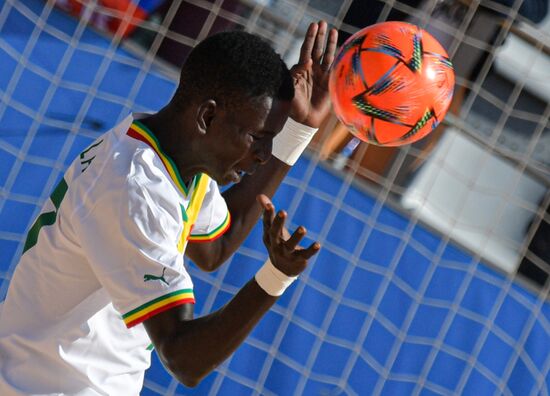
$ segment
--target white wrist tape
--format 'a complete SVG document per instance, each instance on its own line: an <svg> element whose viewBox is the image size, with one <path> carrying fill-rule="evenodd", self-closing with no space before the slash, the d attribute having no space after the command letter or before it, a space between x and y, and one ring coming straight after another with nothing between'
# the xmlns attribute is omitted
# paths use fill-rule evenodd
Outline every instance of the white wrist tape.
<svg viewBox="0 0 550 396"><path fill-rule="evenodd" d="M275 267L268 258L264 264L256 274L255 279L259 286L268 294L272 296L278 296L282 295L286 288L292 284L292 282L298 278L298 276L288 276Z"/></svg>
<svg viewBox="0 0 550 396"><path fill-rule="evenodd" d="M293 120L289 117L285 125L280 133L273 139L272 155L291 166L296 162L311 140L318 129L301 124Z"/></svg>

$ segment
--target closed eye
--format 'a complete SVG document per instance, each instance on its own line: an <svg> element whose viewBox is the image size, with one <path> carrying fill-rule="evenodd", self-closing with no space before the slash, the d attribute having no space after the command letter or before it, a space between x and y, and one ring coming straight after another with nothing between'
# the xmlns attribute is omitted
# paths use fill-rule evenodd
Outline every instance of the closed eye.
<svg viewBox="0 0 550 396"><path fill-rule="evenodd" d="M262 137L257 135L255 135L251 133L248 134L252 137L253 140L258 140L262 139Z"/></svg>

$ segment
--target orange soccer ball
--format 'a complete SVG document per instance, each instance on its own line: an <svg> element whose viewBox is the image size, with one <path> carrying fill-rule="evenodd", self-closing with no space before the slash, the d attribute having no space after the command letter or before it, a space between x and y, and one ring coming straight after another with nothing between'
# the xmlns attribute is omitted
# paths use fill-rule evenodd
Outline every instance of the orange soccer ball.
<svg viewBox="0 0 550 396"><path fill-rule="evenodd" d="M411 143L422 138L432 131L444 117L452 100L454 85L454 74L452 64L445 50L437 40L423 29L405 22L382 22L362 29L347 40L337 54L330 73L329 88L334 111L341 122L347 126L354 135L364 141L382 146L398 146Z"/></svg>

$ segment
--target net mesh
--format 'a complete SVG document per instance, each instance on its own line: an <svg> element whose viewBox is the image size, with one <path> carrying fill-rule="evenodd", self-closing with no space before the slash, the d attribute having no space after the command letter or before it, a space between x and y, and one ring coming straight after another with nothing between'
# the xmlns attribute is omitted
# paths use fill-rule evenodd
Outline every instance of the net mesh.
<svg viewBox="0 0 550 396"><path fill-rule="evenodd" d="M142 395L207 394L299 395L374 394L440 395L463 394L548 395L550 388L549 230L550 136L548 129L547 67L550 29L544 19L537 27L530 21L543 13L534 2L461 2L377 1L204 0L140 3L141 8L153 3L154 13L144 20L134 13L113 10L96 1L85 2L77 19L59 9L71 2L0 0L0 301L5 298L10 279L22 251L27 230L69 163L92 141L131 112L157 111L169 100L177 81L177 70L194 44L211 34L231 27L253 32L269 40L290 65L296 61L301 39L309 22L324 19L340 30L342 39L370 23L392 19L411 21L427 29L444 44L454 62L457 75L456 99L444 124L425 140L397 150L359 144L330 117L305 155L293 168L273 200L289 212L290 226L305 225L310 239L320 241L324 247L298 281L279 300L237 352L193 390L183 387L163 369L154 353ZM199 316L224 305L255 272L265 257L260 228L255 228L241 249L216 273L202 273L191 264ZM120 21L107 33L109 19Z"/></svg>

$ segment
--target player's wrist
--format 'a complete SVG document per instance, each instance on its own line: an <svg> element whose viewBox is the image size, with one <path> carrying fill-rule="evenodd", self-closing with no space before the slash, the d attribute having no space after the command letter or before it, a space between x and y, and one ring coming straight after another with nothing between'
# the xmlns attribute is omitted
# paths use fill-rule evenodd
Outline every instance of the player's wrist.
<svg viewBox="0 0 550 396"><path fill-rule="evenodd" d="M295 121L289 117L281 132L274 138L273 142L272 155L282 161L291 166L295 163L306 148L319 128L313 128Z"/></svg>
<svg viewBox="0 0 550 396"><path fill-rule="evenodd" d="M274 266L268 257L268 259L256 274L255 279L259 286L268 294L272 296L281 296L284 292L299 276L288 276Z"/></svg>

